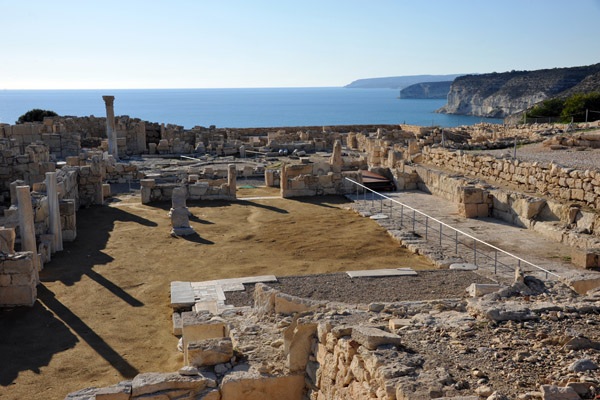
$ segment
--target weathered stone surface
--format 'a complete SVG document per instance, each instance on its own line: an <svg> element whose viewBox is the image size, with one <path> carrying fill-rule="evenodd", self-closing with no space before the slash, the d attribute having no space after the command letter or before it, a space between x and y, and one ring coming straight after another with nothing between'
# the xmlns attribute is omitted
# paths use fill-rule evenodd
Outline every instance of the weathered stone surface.
<svg viewBox="0 0 600 400"><path fill-rule="evenodd" d="M580 400L580 396L576 393L574 389L570 387L561 387L553 385L542 385L540 389L541 389L542 397L543 400Z"/></svg>
<svg viewBox="0 0 600 400"><path fill-rule="evenodd" d="M502 288L502 286L497 284L480 284L472 283L466 290L471 297L479 297L483 296L487 294L496 292Z"/></svg>
<svg viewBox="0 0 600 400"><path fill-rule="evenodd" d="M221 400L259 400L274 399L301 400L304 389L304 374L277 376L264 376L257 373L241 372L233 372L225 376L221 384Z"/></svg>
<svg viewBox="0 0 600 400"><path fill-rule="evenodd" d="M202 376L184 376L177 373L143 373L136 376L132 382L132 396L139 396L165 390L184 389L192 389L200 391L207 386L207 379Z"/></svg>
<svg viewBox="0 0 600 400"><path fill-rule="evenodd" d="M390 333L377 328L362 326L357 326L353 328L352 335L352 339L364 346L368 349L373 350L379 346L387 344L400 345L401 343L401 337L395 334Z"/></svg>
<svg viewBox="0 0 600 400"><path fill-rule="evenodd" d="M218 338L193 341L187 343L186 356L189 365L196 366L210 366L227 362L233 357L233 347L231 338L227 337L228 338Z"/></svg>
<svg viewBox="0 0 600 400"><path fill-rule="evenodd" d="M583 358L585 359L581 359L574 362L568 366L568 370L572 372L580 372L594 370L598 369L598 365L594 362L588 358Z"/></svg>
<svg viewBox="0 0 600 400"><path fill-rule="evenodd" d="M98 389L96 393L96 400L126 400L130 399L131 394L132 390L132 381L125 381L118 384Z"/></svg>
<svg viewBox="0 0 600 400"><path fill-rule="evenodd" d="M305 369L307 364L311 347L311 340L317 331L317 323L311 320L301 318L294 321L284 332L284 353L286 356L286 366L292 371L301 371Z"/></svg>

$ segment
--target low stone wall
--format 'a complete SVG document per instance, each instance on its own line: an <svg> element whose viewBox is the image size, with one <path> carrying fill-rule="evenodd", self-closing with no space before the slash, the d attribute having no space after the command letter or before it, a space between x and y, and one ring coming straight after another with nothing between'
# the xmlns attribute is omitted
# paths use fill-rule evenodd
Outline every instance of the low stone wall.
<svg viewBox="0 0 600 400"><path fill-rule="evenodd" d="M564 167L554 164L548 166L493 157L468 154L461 151L450 151L425 147L423 151L421 163L454 171L466 175L484 179L491 183L514 185L519 191L534 191L562 202L571 201L586 205L595 210L600 211L600 171L590 170L580 170Z"/></svg>
<svg viewBox="0 0 600 400"><path fill-rule="evenodd" d="M557 150L563 149L569 147L594 148L595 149L600 148L600 129L592 132L576 132L564 135L558 135L544 141L542 145L549 147L550 149Z"/></svg>
<svg viewBox="0 0 600 400"><path fill-rule="evenodd" d="M334 172L332 166L326 163L309 163L307 164L288 165L282 167L280 180L281 196L285 198L305 196L313 196L343 194L351 193L356 190L354 185L343 178L347 177L362 184L362 178L359 172Z"/></svg>
<svg viewBox="0 0 600 400"><path fill-rule="evenodd" d="M533 230L549 239L582 249L600 247L600 215L592 210L587 210L577 205L491 186L483 182L420 165L399 163L392 171L399 190L407 190L418 189L456 203L461 216L470 218L490 216L520 227Z"/></svg>
<svg viewBox="0 0 600 400"><path fill-rule="evenodd" d="M153 179L143 179L140 181L141 187L141 204L147 204L157 202L162 202L171 201L174 188L183 186L186 190L188 200L232 200L236 198L236 190L235 186L231 187L226 179L210 180L200 180L193 183L158 183Z"/></svg>
<svg viewBox="0 0 600 400"><path fill-rule="evenodd" d="M36 287L38 280L38 272L34 265L31 252L22 252L7 254L0 253L0 307L29 306L33 306L37 298L37 291Z"/></svg>

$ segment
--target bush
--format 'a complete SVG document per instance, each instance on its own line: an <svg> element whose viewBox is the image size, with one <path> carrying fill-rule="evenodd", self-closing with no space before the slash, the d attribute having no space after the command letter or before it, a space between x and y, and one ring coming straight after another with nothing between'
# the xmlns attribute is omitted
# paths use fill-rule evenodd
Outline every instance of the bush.
<svg viewBox="0 0 600 400"><path fill-rule="evenodd" d="M44 117L51 117L58 116L58 114L52 111L46 110L36 109L32 109L19 117L17 123L22 124L26 122L39 122L43 121Z"/></svg>
<svg viewBox="0 0 600 400"><path fill-rule="evenodd" d="M528 116L534 117L554 117L558 116L562 113L564 106L564 100L559 98L556 98L543 101L542 104L536 106L528 112Z"/></svg>
<svg viewBox="0 0 600 400"><path fill-rule="evenodd" d="M572 117L575 122L581 122L585 121L586 114L586 110L600 111L600 93L596 92L592 92L587 94L575 94L566 99L563 110L560 115L562 122L570 122ZM599 114L595 113L590 113L588 116L588 121L598 119Z"/></svg>

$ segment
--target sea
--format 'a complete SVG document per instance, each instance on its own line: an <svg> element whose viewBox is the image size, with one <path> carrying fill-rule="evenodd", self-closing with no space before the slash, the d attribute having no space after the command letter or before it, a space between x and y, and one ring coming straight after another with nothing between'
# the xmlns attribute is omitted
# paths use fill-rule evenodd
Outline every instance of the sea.
<svg viewBox="0 0 600 400"><path fill-rule="evenodd" d="M391 89L367 89L332 87L317 88L267 88L215 89L129 89L107 90L0 90L0 123L14 124L18 117L33 108L51 110L61 115L102 117L106 115L102 95L113 95L115 115L127 115L147 121L180 125L186 128L214 125L220 128L345 125L358 124L410 124L428 126L452 127L462 125L470 125L481 122L502 123L500 119L483 119L478 117L438 114L433 112L445 104L446 100L434 99L398 99L399 91Z"/></svg>

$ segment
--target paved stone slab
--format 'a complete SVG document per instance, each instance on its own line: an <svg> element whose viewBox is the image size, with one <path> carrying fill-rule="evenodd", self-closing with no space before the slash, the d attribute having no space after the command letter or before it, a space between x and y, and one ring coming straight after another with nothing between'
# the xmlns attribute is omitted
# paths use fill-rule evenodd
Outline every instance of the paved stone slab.
<svg viewBox="0 0 600 400"><path fill-rule="evenodd" d="M259 197L253 197L239 198L235 199L238 201L246 201L261 200L280 199L284 199L280 196L263 196Z"/></svg>
<svg viewBox="0 0 600 400"><path fill-rule="evenodd" d="M372 215L368 218L375 220L388 219L389 217L387 215L383 214L374 214L376 215Z"/></svg>
<svg viewBox="0 0 600 400"><path fill-rule="evenodd" d="M171 284L171 306L175 309L190 307L194 305L195 301L195 296L194 291L190 282L173 281Z"/></svg>
<svg viewBox="0 0 600 400"><path fill-rule="evenodd" d="M470 271L477 270L479 266L469 263L454 263L449 266L449 270L453 270Z"/></svg>
<svg viewBox="0 0 600 400"><path fill-rule="evenodd" d="M273 282L277 282L277 278L273 275L263 275L261 276L245 277L215 280L199 282L191 282L191 284L194 289L202 287L209 286L220 285L224 292L231 291L239 291L244 290L243 284L246 283Z"/></svg>
<svg viewBox="0 0 600 400"><path fill-rule="evenodd" d="M366 270L350 271L346 271L347 275L351 278L366 277L374 277L397 276L416 276L417 272L409 268L400 268L398 269L384 269Z"/></svg>

